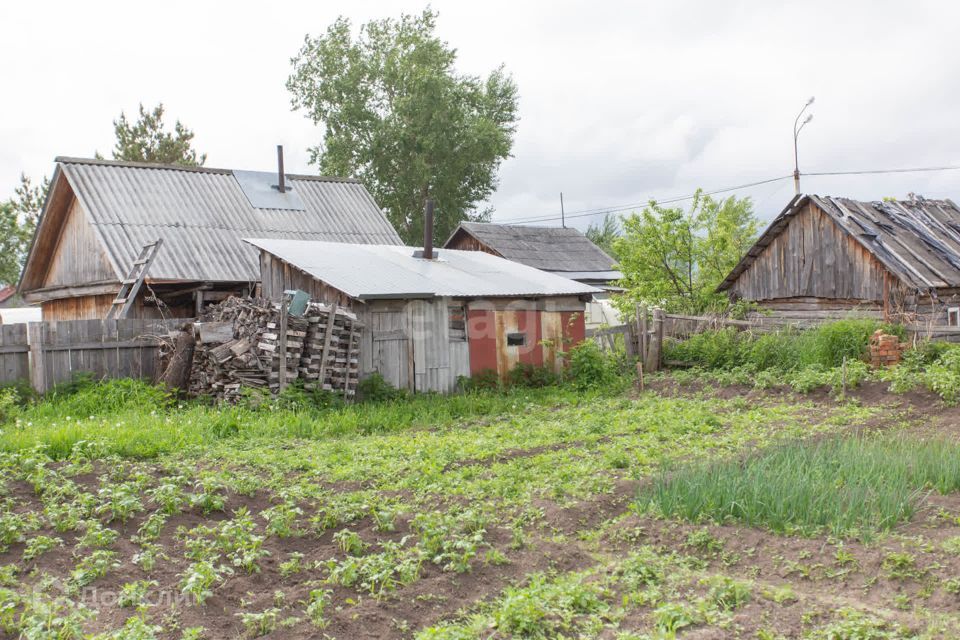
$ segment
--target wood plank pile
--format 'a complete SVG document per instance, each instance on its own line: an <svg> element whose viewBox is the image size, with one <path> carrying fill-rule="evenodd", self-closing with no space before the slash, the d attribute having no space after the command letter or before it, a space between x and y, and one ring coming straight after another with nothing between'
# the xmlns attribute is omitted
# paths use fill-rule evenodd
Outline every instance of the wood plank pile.
<svg viewBox="0 0 960 640"><path fill-rule="evenodd" d="M334 305L329 306L317 303L311 303L306 314L308 325L305 345L300 364L300 377L304 379L304 387L309 390L320 389L340 394L351 399L355 394L359 377L360 345L361 324L355 315Z"/></svg>
<svg viewBox="0 0 960 640"><path fill-rule="evenodd" d="M285 380L288 385L302 377L306 389L324 389L351 398L355 395L359 374L360 324L352 313L312 302L301 317L290 316L286 318L285 351L281 337L281 308L279 304L260 299L232 297L210 308L194 327L197 340L189 388L191 395L208 395L219 401L235 402L241 397L244 388L262 389L276 395L280 390L281 369L285 369Z"/></svg>

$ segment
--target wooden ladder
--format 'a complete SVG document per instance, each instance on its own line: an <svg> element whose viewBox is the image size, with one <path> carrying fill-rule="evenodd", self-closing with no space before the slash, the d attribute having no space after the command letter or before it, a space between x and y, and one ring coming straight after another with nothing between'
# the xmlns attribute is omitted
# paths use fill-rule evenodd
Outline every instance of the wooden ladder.
<svg viewBox="0 0 960 640"><path fill-rule="evenodd" d="M121 281L121 287L105 319L126 318L135 301L150 266L162 244L162 238L155 241L145 244L142 248L137 258L133 263L127 277Z"/></svg>

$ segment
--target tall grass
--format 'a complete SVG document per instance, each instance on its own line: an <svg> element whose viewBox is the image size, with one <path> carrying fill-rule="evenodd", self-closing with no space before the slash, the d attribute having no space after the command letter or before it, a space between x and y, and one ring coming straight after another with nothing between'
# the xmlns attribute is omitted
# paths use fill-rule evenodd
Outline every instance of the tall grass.
<svg viewBox="0 0 960 640"><path fill-rule="evenodd" d="M870 336L882 324L870 319L844 319L803 331L789 330L767 333L738 332L731 328L697 334L685 341L665 345L665 358L711 369L728 369L736 367L747 367L756 371L772 369L787 371L811 367L831 368L841 365L844 359L857 360L866 355Z"/></svg>
<svg viewBox="0 0 960 640"><path fill-rule="evenodd" d="M811 534L826 531L838 536L867 535L888 529L911 518L926 492L932 490L946 493L960 489L960 445L943 440L921 440L902 437L849 436L810 442L790 442L739 460L724 460L664 470L651 486L641 491L639 501L641 506L668 516L680 517L693 521L739 522L750 526L765 527L777 532Z"/></svg>
<svg viewBox="0 0 960 640"><path fill-rule="evenodd" d="M446 397L431 394L412 396L396 400L333 406L325 408L278 401L255 406L206 406L196 402L178 403L158 388L133 380L115 380L97 384L86 384L19 408L5 410L6 420L0 420L0 451L17 451L39 447L54 458L66 458L80 442L95 445L100 452L135 458L149 458L195 446L205 446L226 438L249 439L269 437L313 439L426 427L443 427L493 416L522 412L532 405L578 404L604 393L600 391L584 393L561 387L536 389L516 388L505 391L478 391Z"/></svg>

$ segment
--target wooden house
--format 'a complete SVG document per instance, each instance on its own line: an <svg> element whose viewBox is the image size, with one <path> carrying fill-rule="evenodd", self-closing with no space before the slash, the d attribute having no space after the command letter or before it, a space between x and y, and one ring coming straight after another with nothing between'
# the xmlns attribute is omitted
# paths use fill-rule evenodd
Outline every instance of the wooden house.
<svg viewBox="0 0 960 640"><path fill-rule="evenodd" d="M843 198L799 194L786 206L717 289L728 293L731 299L756 303L764 314L801 320L844 317L854 315L909 322L931 327L960 325L960 209L951 201L912 197L908 200L864 202Z"/></svg>
<svg viewBox="0 0 960 640"><path fill-rule="evenodd" d="M247 236L355 243L401 244L401 240L365 188L355 180L277 173L66 158L58 158L50 189L18 288L26 302L41 305L45 321L104 318L144 244L163 240L129 316L143 318L196 316L204 304L230 296L254 293L259 277L258 251L241 240Z"/></svg>
<svg viewBox="0 0 960 640"><path fill-rule="evenodd" d="M613 284L623 276L616 268L615 261L577 229L542 227L470 222L462 222L443 246L448 249L481 251L593 286L605 290L620 290Z"/></svg>
<svg viewBox="0 0 960 640"><path fill-rule="evenodd" d="M493 370L503 377L519 363L549 367L557 370L562 366L561 351L584 339L584 303L599 291L593 287L482 252L451 250L430 251L395 245L348 245L314 241L250 239L251 245L259 248L263 296L278 300L286 290L299 289L308 292L313 300L340 305L356 313L363 325L360 371L362 377L378 371L394 387L420 391L451 392L459 378Z"/></svg>
<svg viewBox="0 0 960 640"><path fill-rule="evenodd" d="M615 283L622 278L613 259L577 229L468 222L462 222L443 246L450 249L481 251L596 287L599 291L586 305L585 318L587 327L593 329L606 325L620 324L619 314L609 301L611 294L623 290Z"/></svg>
<svg viewBox="0 0 960 640"><path fill-rule="evenodd" d="M8 285L9 286L0 286L0 309L22 306L22 301L17 293L16 287Z"/></svg>

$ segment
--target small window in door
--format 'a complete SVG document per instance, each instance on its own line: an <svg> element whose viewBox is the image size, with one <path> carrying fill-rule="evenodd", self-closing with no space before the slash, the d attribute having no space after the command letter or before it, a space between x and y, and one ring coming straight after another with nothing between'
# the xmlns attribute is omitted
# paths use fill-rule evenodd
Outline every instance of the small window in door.
<svg viewBox="0 0 960 640"><path fill-rule="evenodd" d="M960 307L952 307L947 309L947 326L960 326Z"/></svg>
<svg viewBox="0 0 960 640"><path fill-rule="evenodd" d="M507 333L507 346L525 346L526 342L526 334L520 332L516 333Z"/></svg>
<svg viewBox="0 0 960 640"><path fill-rule="evenodd" d="M467 340L466 327L466 314L464 305L448 305L449 342L463 342Z"/></svg>

